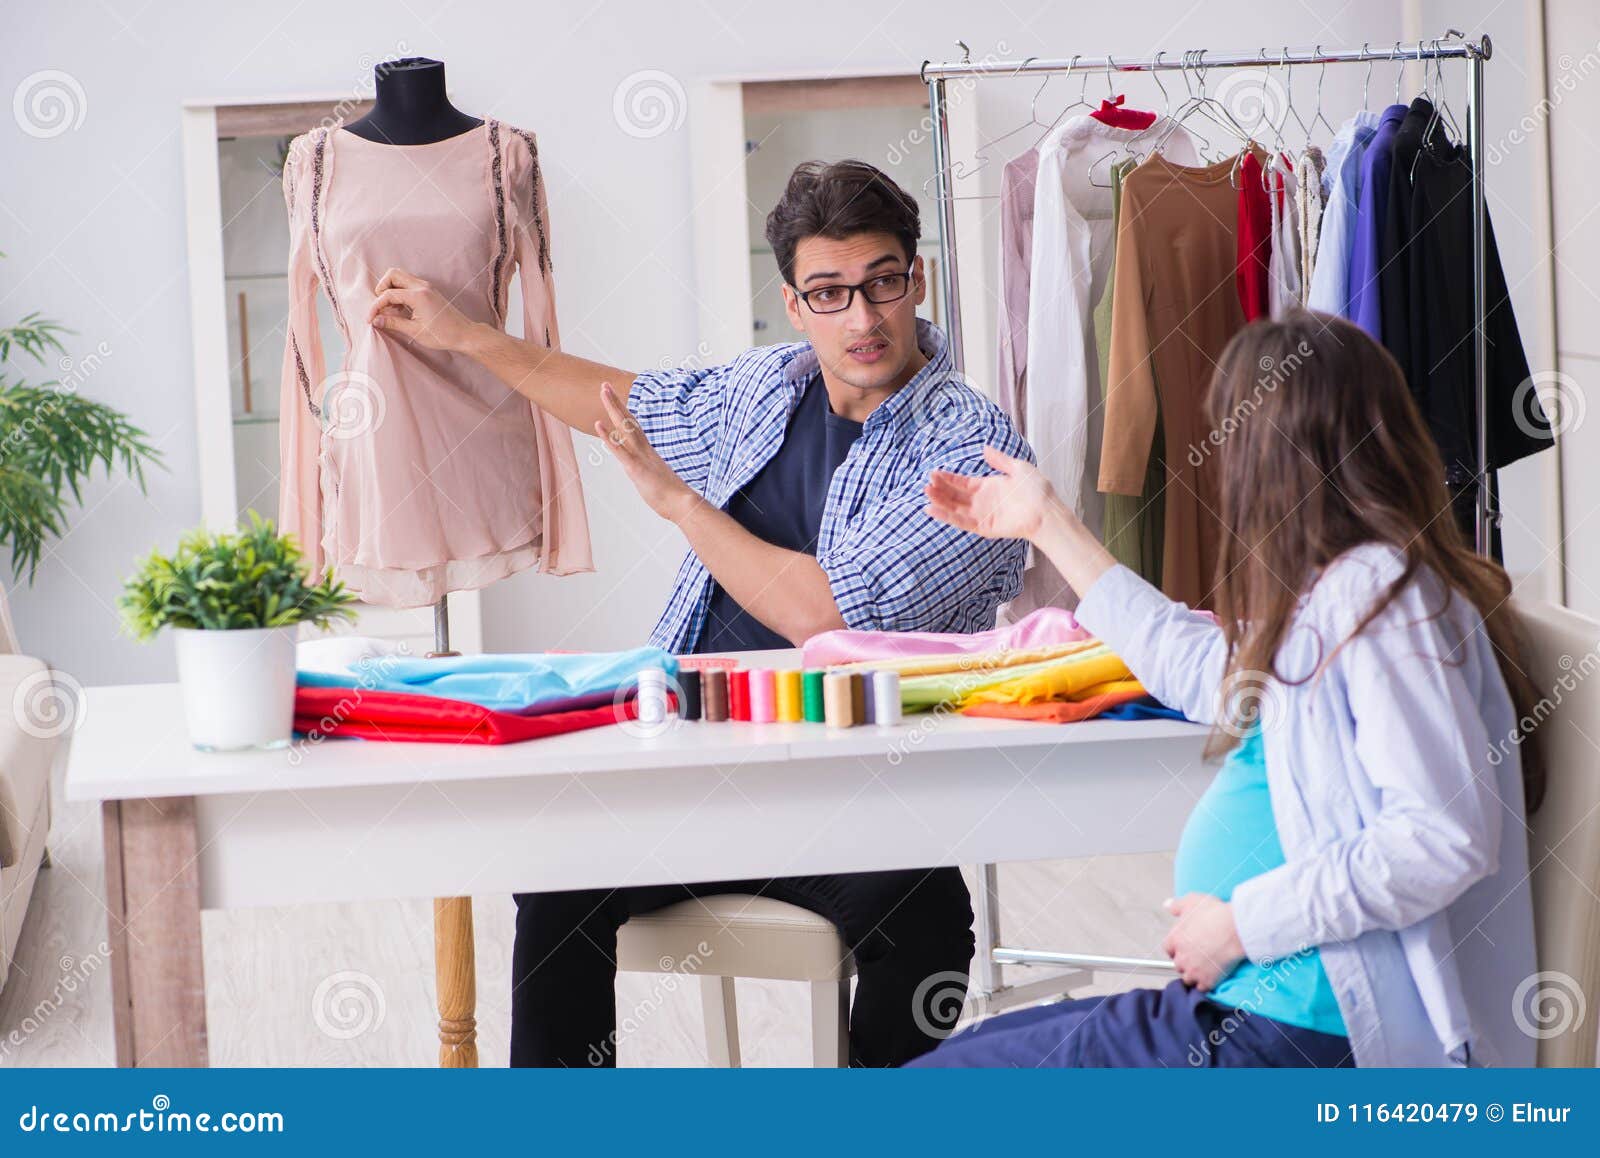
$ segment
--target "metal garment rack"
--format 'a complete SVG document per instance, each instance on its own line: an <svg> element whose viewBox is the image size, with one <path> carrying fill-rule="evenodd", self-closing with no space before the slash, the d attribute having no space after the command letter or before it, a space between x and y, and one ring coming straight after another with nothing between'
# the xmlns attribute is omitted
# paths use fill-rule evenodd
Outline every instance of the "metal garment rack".
<svg viewBox="0 0 1600 1158"><path fill-rule="evenodd" d="M940 244L949 346L955 369L965 372L947 93L947 82L1080 72L1128 73L1181 71L1203 77L1213 69L1268 69L1280 66L1464 60L1466 64L1466 145L1471 168L1474 334L1474 382L1477 401L1477 469L1476 544L1486 555L1501 516L1489 484L1486 311L1486 216L1485 203L1484 64L1493 53L1489 36L1467 41L1452 29L1447 36L1406 47L1397 42L1392 49L1284 49L1213 55L1207 50L1161 52L1147 59L1114 59L1110 56L990 61L924 62L919 76L928 85L941 233ZM974 905L978 928L978 955L973 971L979 1002L991 1008L1032 1000L1075 986L1094 971L1172 972L1168 961L1006 948L1000 943L997 866L979 865L980 885ZM1001 986L998 971L1001 964L1067 967L1078 972L1024 986Z"/></svg>

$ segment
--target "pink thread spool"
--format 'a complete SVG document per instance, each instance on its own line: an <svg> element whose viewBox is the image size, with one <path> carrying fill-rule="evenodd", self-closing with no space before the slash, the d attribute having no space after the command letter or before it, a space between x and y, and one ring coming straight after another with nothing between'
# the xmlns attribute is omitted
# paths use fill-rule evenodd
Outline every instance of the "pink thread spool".
<svg viewBox="0 0 1600 1158"><path fill-rule="evenodd" d="M750 685L749 692L751 720L758 723L770 723L776 720L776 672L772 669L753 668L750 672Z"/></svg>

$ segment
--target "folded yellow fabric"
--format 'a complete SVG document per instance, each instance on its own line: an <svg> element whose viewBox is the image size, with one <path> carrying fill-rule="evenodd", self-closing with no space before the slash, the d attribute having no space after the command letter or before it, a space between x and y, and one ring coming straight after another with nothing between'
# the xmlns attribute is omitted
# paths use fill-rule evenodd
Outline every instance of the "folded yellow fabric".
<svg viewBox="0 0 1600 1158"><path fill-rule="evenodd" d="M1098 685L1130 679L1131 673L1122 659L1108 649L1102 648L1018 672L1008 678L987 683L969 692L961 701L961 706L977 703L1030 703L1042 700L1073 698Z"/></svg>
<svg viewBox="0 0 1600 1158"><path fill-rule="evenodd" d="M998 669L942 673L901 679L902 705L906 712L928 709L941 705L958 706L979 702L1032 702L1039 699L1066 698L1099 684L1132 677L1124 662L1098 641L1092 646L1060 658Z"/></svg>
<svg viewBox="0 0 1600 1158"><path fill-rule="evenodd" d="M867 660L832 667L828 670L851 671L886 670L898 672L903 678L942 674L983 673L1062 658L1104 646L1098 640L1088 639L1025 649L1003 649L971 653L954 653L898 659Z"/></svg>

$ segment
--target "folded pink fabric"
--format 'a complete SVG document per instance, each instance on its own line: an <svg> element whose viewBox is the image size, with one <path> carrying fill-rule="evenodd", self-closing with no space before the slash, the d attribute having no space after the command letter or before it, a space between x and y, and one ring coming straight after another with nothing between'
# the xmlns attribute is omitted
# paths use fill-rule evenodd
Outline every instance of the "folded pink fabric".
<svg viewBox="0 0 1600 1158"><path fill-rule="evenodd" d="M1088 630L1080 626L1071 612L1055 607L1045 607L1033 611L1014 624L977 633L888 632L841 629L818 633L803 644L803 666L810 668L870 660L970 653L1007 649L1028 649L1081 641L1090 637Z"/></svg>

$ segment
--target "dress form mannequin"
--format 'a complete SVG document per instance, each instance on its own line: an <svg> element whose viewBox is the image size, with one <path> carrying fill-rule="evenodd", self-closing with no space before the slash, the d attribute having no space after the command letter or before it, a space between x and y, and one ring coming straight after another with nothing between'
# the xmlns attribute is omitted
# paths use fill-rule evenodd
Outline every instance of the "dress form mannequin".
<svg viewBox="0 0 1600 1158"><path fill-rule="evenodd" d="M455 137L482 124L482 120L457 110L448 100L443 62L421 57L410 57L380 63L374 68L375 105L367 114L343 126L345 130L375 143L397 145L429 144ZM450 647L447 597L441 597L435 608L435 646L431 656L457 655Z"/></svg>
<svg viewBox="0 0 1600 1158"><path fill-rule="evenodd" d="M375 105L367 114L343 126L349 132L376 143L399 145L429 144L462 134L480 125L482 120L462 112L451 105L447 97L444 65L439 61L418 57L381 62L375 69Z"/></svg>

